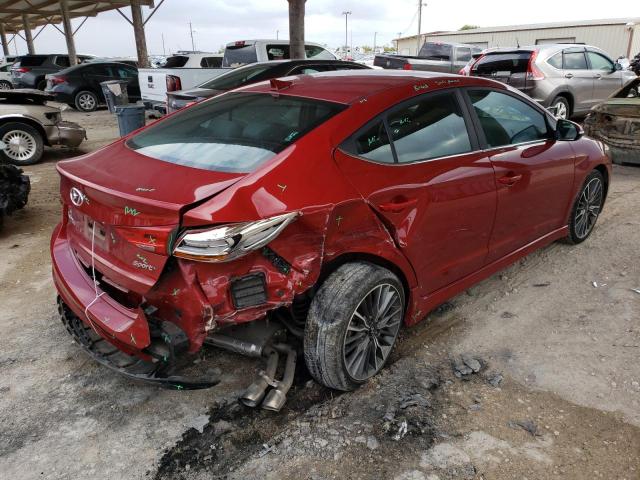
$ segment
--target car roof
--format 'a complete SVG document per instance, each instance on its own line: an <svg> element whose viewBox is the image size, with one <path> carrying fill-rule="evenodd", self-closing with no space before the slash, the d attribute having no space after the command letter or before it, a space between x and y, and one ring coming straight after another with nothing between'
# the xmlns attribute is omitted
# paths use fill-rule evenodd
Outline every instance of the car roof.
<svg viewBox="0 0 640 480"><path fill-rule="evenodd" d="M293 95L338 103L349 104L380 93L386 90L414 85L418 89L427 80L450 82L455 82L459 87L467 84L484 85L502 89L506 89L505 85L492 80L475 77L465 77L457 75L432 72L393 70L364 69L317 73L305 75L282 77L277 80L293 82L277 91L270 86L273 80L256 83L239 89L237 91L267 93L281 92L286 95Z"/></svg>

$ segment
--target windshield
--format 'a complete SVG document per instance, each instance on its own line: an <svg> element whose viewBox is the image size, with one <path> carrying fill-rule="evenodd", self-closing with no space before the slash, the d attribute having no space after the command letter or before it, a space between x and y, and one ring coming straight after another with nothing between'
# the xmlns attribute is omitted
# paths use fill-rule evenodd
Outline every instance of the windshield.
<svg viewBox="0 0 640 480"><path fill-rule="evenodd" d="M264 72L271 69L274 65L250 65L252 66L240 67L227 73L223 74L200 85L200 88L204 88L223 91L230 90L250 82L256 82L262 80L261 75Z"/></svg>
<svg viewBox="0 0 640 480"><path fill-rule="evenodd" d="M422 47L419 53L419 57L423 57L428 59L437 60L450 60L452 55L452 46L447 44L435 43L426 42Z"/></svg>
<svg viewBox="0 0 640 480"><path fill-rule="evenodd" d="M160 160L189 167L226 172L251 172L305 134L344 109L344 105L304 98L266 94L231 93L189 108L148 128L127 141L128 146L139 153Z"/></svg>

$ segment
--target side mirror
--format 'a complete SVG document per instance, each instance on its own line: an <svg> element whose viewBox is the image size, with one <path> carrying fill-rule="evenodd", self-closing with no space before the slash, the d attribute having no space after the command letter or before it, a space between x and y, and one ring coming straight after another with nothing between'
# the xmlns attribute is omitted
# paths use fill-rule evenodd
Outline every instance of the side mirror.
<svg viewBox="0 0 640 480"><path fill-rule="evenodd" d="M617 62L614 65L614 71L619 71L623 69L623 67L621 63Z"/></svg>
<svg viewBox="0 0 640 480"><path fill-rule="evenodd" d="M575 141L584 136L584 131L582 127L578 124L569 120L563 119L558 119L556 125L556 139L562 141Z"/></svg>

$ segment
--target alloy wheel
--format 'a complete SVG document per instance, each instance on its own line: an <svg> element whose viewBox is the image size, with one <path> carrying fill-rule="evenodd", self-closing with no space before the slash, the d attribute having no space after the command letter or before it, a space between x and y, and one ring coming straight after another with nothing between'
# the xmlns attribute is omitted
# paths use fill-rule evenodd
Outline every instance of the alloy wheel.
<svg viewBox="0 0 640 480"><path fill-rule="evenodd" d="M21 130L13 130L8 132L3 136L2 140L6 145L5 154L9 159L20 162L28 160L36 153L37 145L35 138L30 134Z"/></svg>
<svg viewBox="0 0 640 480"><path fill-rule="evenodd" d="M603 184L601 178L592 178L585 186L581 193L578 203L574 220L574 226L576 235L581 239L586 238L594 227L602 206L603 196Z"/></svg>
<svg viewBox="0 0 640 480"><path fill-rule="evenodd" d="M82 110L89 111L95 109L96 105L96 101L94 95L87 93L83 93L78 98L78 104Z"/></svg>
<svg viewBox="0 0 640 480"><path fill-rule="evenodd" d="M11 84L8 82L4 81L0 81L0 90L11 90L12 88Z"/></svg>
<svg viewBox="0 0 640 480"><path fill-rule="evenodd" d="M390 284L381 284L369 291L356 308L348 324L344 340L344 364L350 376L355 380L360 381L368 379L377 373L384 365L392 349L402 321L403 313L403 307L401 297L396 287Z"/></svg>
<svg viewBox="0 0 640 480"><path fill-rule="evenodd" d="M562 119L566 119L568 115L568 110L566 104L563 102L560 102L556 103L555 108L556 118Z"/></svg>

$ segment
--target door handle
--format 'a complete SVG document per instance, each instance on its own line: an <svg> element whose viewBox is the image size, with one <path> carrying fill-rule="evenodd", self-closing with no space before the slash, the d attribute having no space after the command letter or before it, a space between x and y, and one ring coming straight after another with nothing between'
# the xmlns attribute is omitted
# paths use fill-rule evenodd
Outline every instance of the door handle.
<svg viewBox="0 0 640 480"><path fill-rule="evenodd" d="M602 75L601 74L597 74L592 78L597 79L601 79L602 77Z"/></svg>
<svg viewBox="0 0 640 480"><path fill-rule="evenodd" d="M512 186L516 183L522 179L523 175L521 174L516 174L512 175L508 175L498 178L498 182L499 182L504 185L508 186Z"/></svg>
<svg viewBox="0 0 640 480"><path fill-rule="evenodd" d="M379 204L378 206L381 211L385 212L398 213L417 204L417 199L408 199L406 200L402 200L394 201L387 203Z"/></svg>
<svg viewBox="0 0 640 480"><path fill-rule="evenodd" d="M572 79L574 75L570 73L566 73L568 74L565 74L565 78L571 79L571 77Z"/></svg>

